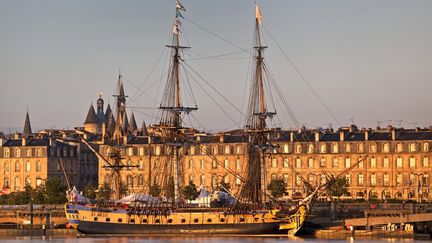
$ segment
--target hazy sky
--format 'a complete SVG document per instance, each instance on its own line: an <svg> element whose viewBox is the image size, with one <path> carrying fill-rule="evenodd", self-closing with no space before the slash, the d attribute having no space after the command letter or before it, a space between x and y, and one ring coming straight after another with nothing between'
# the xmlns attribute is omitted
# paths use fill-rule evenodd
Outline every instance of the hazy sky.
<svg viewBox="0 0 432 243"><path fill-rule="evenodd" d="M262 11L264 43L269 46L265 53L267 63L299 122L309 127L326 126L330 123L335 127L351 123L351 118L359 127L375 127L377 119L384 126L390 123L407 127L431 125L432 119L432 0L360 0L356 1L338 0L267 0L258 2ZM154 123L156 112L151 108L158 107L164 85L168 54L165 45L169 43L175 9L175 0L142 0L120 1L106 0L42 1L0 0L0 127L22 127L28 106L33 127L46 128L72 128L83 123L90 104L95 104L99 92L107 102L112 104L119 67L124 77L125 90L131 100L128 104L134 109L139 125L144 117L147 124ZM253 0L182 0L187 10L184 14L182 41L193 48L186 52L184 58L188 65L240 109L244 110L248 95L245 89L250 78L250 55L241 49L250 50L252 45L255 12ZM199 108L191 121L196 127L214 131L237 127L219 107L224 108L239 124L243 124L242 116L195 75L191 74L190 82ZM335 116L336 122L295 71L283 53L284 51ZM288 128L294 125L280 108L275 108L281 113L275 124ZM137 91L137 87L142 87L143 92ZM211 99L218 100L218 106Z"/></svg>

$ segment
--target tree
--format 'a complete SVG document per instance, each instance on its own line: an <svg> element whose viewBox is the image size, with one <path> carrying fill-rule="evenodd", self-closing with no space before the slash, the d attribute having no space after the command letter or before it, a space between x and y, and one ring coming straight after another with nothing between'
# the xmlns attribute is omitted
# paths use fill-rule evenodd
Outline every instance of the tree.
<svg viewBox="0 0 432 243"><path fill-rule="evenodd" d="M97 199L102 200L109 200L111 197L114 191L111 187L109 183L105 182L104 183L103 185L99 187L98 193L96 195Z"/></svg>
<svg viewBox="0 0 432 243"><path fill-rule="evenodd" d="M155 182L154 183L152 186L150 186L149 194L154 197L159 197L161 192L159 185Z"/></svg>
<svg viewBox="0 0 432 243"><path fill-rule="evenodd" d="M128 185L122 181L120 181L119 184L119 190L120 194L119 192L120 197L121 197L127 194L128 190Z"/></svg>
<svg viewBox="0 0 432 243"><path fill-rule="evenodd" d="M92 184L87 184L84 188L84 189L83 193L85 197L91 199L95 199L97 196L97 186L96 186Z"/></svg>
<svg viewBox="0 0 432 243"><path fill-rule="evenodd" d="M45 187L45 199L46 199L45 203L52 204L59 204L64 203L68 200L67 199L65 195L66 191L66 186L63 185L59 178L55 177L46 180Z"/></svg>
<svg viewBox="0 0 432 243"><path fill-rule="evenodd" d="M183 188L182 193L185 198L189 200L194 200L198 197L199 193L197 189L195 184L194 184L192 180L190 180L188 185Z"/></svg>
<svg viewBox="0 0 432 243"><path fill-rule="evenodd" d="M283 179L278 179L274 178L276 179L272 179L270 183L268 184L267 189L270 190L271 194L271 196L275 199L276 199L282 196L286 193L286 189L287 185Z"/></svg>
<svg viewBox="0 0 432 243"><path fill-rule="evenodd" d="M329 194L329 195L333 196L338 197L338 198L347 193L348 193L348 189L349 183L347 179L343 177L338 177L340 178L335 179L334 183L328 188Z"/></svg>

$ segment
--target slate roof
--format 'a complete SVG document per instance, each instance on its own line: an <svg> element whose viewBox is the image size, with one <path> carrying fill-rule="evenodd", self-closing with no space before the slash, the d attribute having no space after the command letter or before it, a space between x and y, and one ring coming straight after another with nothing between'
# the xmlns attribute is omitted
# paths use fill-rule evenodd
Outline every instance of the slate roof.
<svg viewBox="0 0 432 243"><path fill-rule="evenodd" d="M98 121L93 104L91 104L85 120L84 124L95 123L99 122Z"/></svg>

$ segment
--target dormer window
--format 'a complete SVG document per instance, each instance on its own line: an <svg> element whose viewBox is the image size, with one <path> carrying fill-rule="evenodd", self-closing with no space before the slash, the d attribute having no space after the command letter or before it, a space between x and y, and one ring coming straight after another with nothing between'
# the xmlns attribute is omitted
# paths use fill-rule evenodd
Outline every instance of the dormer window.
<svg viewBox="0 0 432 243"><path fill-rule="evenodd" d="M324 143L320 145L320 153L326 153L327 151L327 147L325 143Z"/></svg>
<svg viewBox="0 0 432 243"><path fill-rule="evenodd" d="M228 145L224 147L226 148L224 150L225 154L230 154L231 153L231 149L229 145Z"/></svg>
<svg viewBox="0 0 432 243"><path fill-rule="evenodd" d="M18 147L15 151L15 156L16 158L20 158L21 156L21 151Z"/></svg>
<svg viewBox="0 0 432 243"><path fill-rule="evenodd" d="M308 153L314 153L314 145L313 144L309 144L308 147Z"/></svg>
<svg viewBox="0 0 432 243"><path fill-rule="evenodd" d="M5 158L9 158L10 156L10 149L9 148L5 148L4 151L4 156Z"/></svg>
<svg viewBox="0 0 432 243"><path fill-rule="evenodd" d="M288 144L284 144L283 147L283 152L285 153L289 153L289 148Z"/></svg>
<svg viewBox="0 0 432 243"><path fill-rule="evenodd" d="M337 143L333 143L332 146L332 152L335 153L339 153L339 147Z"/></svg>
<svg viewBox="0 0 432 243"><path fill-rule="evenodd" d="M390 151L390 144L388 143L384 143L383 146L383 152L385 153L389 153Z"/></svg>
<svg viewBox="0 0 432 243"><path fill-rule="evenodd" d="M351 145L352 144L349 143L345 144L345 152L349 153L350 151L351 153Z"/></svg>
<svg viewBox="0 0 432 243"><path fill-rule="evenodd" d="M363 143L359 143L358 146L358 153L364 153L364 144Z"/></svg>
<svg viewBox="0 0 432 243"><path fill-rule="evenodd" d="M302 153L302 148L301 144L297 144L296 147L296 153Z"/></svg>
<svg viewBox="0 0 432 243"><path fill-rule="evenodd" d="M409 148L410 152L416 152L416 144L414 143L410 143Z"/></svg>
<svg viewBox="0 0 432 243"><path fill-rule="evenodd" d="M396 151L400 153L403 152L403 144L402 143L398 143L396 149Z"/></svg>
<svg viewBox="0 0 432 243"><path fill-rule="evenodd" d="M376 153L377 152L377 148L376 144L371 144L370 147L370 152L372 153Z"/></svg>
<svg viewBox="0 0 432 243"><path fill-rule="evenodd" d="M423 145L423 151L425 152L429 152L429 143L427 142L426 141Z"/></svg>

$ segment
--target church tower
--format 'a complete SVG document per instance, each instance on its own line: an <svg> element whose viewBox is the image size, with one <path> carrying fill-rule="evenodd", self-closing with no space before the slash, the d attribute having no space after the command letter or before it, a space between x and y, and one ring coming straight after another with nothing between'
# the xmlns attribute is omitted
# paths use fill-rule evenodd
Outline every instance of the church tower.
<svg viewBox="0 0 432 243"><path fill-rule="evenodd" d="M28 111L27 111L25 119L24 127L23 132L23 136L29 136L33 133L32 132L30 121L29 115Z"/></svg>

